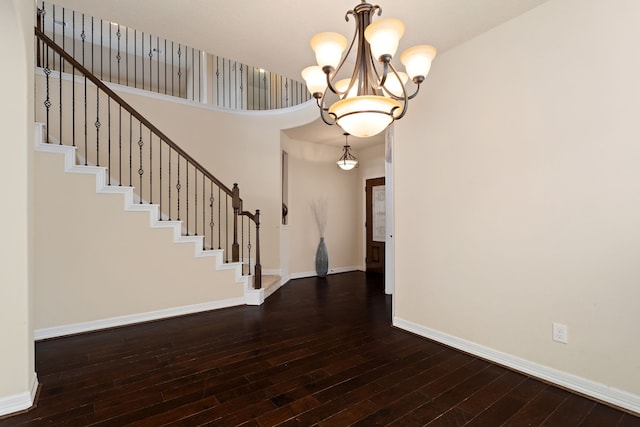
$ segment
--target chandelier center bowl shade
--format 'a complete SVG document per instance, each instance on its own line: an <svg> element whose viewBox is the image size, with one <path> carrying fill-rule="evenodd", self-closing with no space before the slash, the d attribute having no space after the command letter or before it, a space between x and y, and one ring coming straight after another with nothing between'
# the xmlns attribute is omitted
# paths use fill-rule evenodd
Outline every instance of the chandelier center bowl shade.
<svg viewBox="0 0 640 427"><path fill-rule="evenodd" d="M336 124L349 134L359 137L370 137L382 132L392 123L405 115L409 100L415 98L430 69L437 50L431 45L420 45L409 48L399 56L407 72L398 71L393 63L400 41L405 31L405 25L398 19L390 18L373 21L374 14L381 15L382 9L363 0L352 10L347 11L346 20L355 19L356 30L350 45L342 34L327 32L319 33L312 38L310 44L315 53L317 65L305 68L302 73L310 93L316 98L322 120L329 125ZM356 54L356 62L352 70L346 70L345 61L352 52ZM416 89L409 95L406 84L410 78ZM348 45L347 53L343 54Z"/></svg>

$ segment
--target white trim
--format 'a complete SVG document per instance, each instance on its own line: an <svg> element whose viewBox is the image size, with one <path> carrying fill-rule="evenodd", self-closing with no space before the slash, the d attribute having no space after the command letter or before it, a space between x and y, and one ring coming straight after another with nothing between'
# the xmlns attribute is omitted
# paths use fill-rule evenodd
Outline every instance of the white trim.
<svg viewBox="0 0 640 427"><path fill-rule="evenodd" d="M28 391L0 398L0 416L2 416L29 409L34 405L36 395L38 388L38 383L37 376L34 372L30 391Z"/></svg>
<svg viewBox="0 0 640 427"><path fill-rule="evenodd" d="M109 318L35 330L34 335L34 340L41 340L110 328L123 326L184 315L213 310L246 304L245 303L245 297L203 303L165 309L142 313Z"/></svg>
<svg viewBox="0 0 640 427"><path fill-rule="evenodd" d="M515 356L420 325L394 316L393 325L399 328L433 340L446 345L507 367L593 398L636 413L640 415L640 396L636 395L581 377L543 365Z"/></svg>

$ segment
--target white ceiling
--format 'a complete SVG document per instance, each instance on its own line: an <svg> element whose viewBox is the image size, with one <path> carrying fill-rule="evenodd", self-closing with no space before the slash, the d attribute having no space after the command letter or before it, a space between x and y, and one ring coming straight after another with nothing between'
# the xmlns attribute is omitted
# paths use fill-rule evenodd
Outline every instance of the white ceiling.
<svg viewBox="0 0 640 427"><path fill-rule="evenodd" d="M55 0L53 3L177 41L206 51L300 80L300 70L315 63L314 55L309 46L309 39L318 32L333 31L341 33L350 39L354 31L354 22L345 22L345 12L358 4L358 0L246 0L242 1L214 0ZM548 0L369 0L382 7L382 17L399 18L406 23L406 31L398 51L417 44L432 44L441 53L541 4ZM313 124L310 129L295 130L290 136L299 139L300 134L308 135L305 139L316 142L340 145L345 142L339 127Z"/></svg>

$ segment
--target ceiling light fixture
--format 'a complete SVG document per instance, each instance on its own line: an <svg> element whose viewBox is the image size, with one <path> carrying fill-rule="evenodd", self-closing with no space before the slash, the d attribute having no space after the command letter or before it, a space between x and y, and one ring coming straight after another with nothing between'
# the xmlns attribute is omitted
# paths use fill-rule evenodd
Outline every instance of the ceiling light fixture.
<svg viewBox="0 0 640 427"><path fill-rule="evenodd" d="M345 140L345 144L343 148L343 154L337 162L337 166L343 170L350 170L358 166L358 160L352 155L350 151L350 147L348 144L348 140L349 133L344 132Z"/></svg>
<svg viewBox="0 0 640 427"><path fill-rule="evenodd" d="M310 92L317 101L323 121L330 125L336 124L349 134L359 137L368 137L380 133L394 121L403 117L407 111L408 101L417 95L421 83L425 80L437 51L433 46L425 45L414 46L406 50L399 56L406 69L406 73L397 71L391 61L396 52L400 38L404 33L404 24L399 19L381 19L372 23L373 14L381 15L381 8L361 0L360 4L346 13L345 18L348 22L351 15L356 21L356 30L346 55L342 56L347 44L347 39L340 34L329 32L319 33L312 38L310 43L319 65L306 68L301 72ZM354 46L357 50L356 62L350 78L342 79L339 75ZM410 77L417 87L412 95L408 95L405 84ZM326 97L332 93L337 100L329 103Z"/></svg>

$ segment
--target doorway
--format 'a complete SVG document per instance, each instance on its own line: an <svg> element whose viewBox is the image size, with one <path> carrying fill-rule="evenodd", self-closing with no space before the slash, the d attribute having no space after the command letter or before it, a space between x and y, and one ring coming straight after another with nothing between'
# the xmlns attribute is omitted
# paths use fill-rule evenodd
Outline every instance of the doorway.
<svg viewBox="0 0 640 427"><path fill-rule="evenodd" d="M366 258L365 260L367 272L384 273L385 269L386 207L385 177L367 179L365 188L366 196L366 220L365 224L366 230Z"/></svg>

